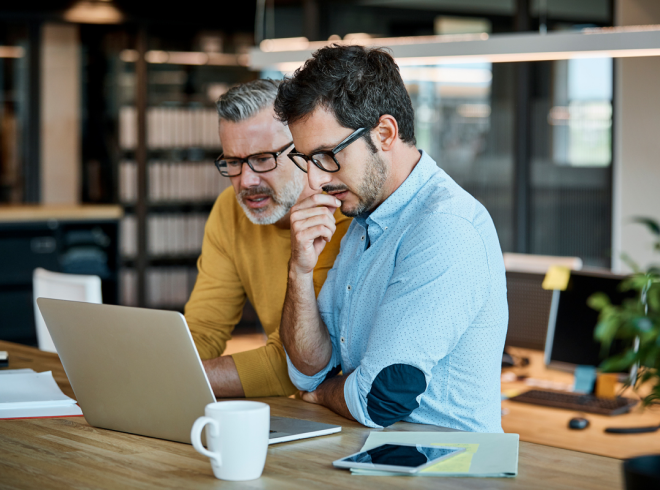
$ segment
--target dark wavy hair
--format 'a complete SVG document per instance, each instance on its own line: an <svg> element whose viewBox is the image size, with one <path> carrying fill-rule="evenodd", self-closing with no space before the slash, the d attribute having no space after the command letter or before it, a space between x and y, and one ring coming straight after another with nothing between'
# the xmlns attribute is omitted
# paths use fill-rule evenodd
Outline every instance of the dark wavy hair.
<svg viewBox="0 0 660 490"><path fill-rule="evenodd" d="M333 112L337 120L342 126L353 129L364 127L371 129L377 126L380 116L387 114L393 116L397 121L400 138L404 142L414 146L416 142L414 131L414 112L411 101L399 72L398 67L390 54L381 48L366 48L362 46L347 46L335 44L316 51L310 59L289 78L285 79L280 85L274 105L277 116L284 123L296 122L309 116L317 107L322 106Z"/></svg>

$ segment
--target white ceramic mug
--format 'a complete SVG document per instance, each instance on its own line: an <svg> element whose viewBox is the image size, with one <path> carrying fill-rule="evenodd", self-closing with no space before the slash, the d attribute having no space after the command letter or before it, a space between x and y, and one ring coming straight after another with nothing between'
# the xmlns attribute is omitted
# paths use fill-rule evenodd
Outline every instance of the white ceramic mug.
<svg viewBox="0 0 660 490"><path fill-rule="evenodd" d="M264 403L251 401L225 401L208 404L205 408L205 416L198 418L193 425L191 432L192 445L198 452L210 458L214 475L219 479L233 481L255 480L261 476L265 463L269 440L270 424L270 406ZM201 441L201 432L206 426L206 438L208 449L204 448Z"/></svg>

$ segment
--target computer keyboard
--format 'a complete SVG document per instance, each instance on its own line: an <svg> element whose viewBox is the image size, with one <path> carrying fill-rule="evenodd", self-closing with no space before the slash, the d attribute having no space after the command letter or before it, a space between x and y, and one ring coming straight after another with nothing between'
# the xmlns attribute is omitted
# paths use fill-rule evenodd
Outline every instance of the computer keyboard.
<svg viewBox="0 0 660 490"><path fill-rule="evenodd" d="M628 412L631 408L637 404L637 401L629 398L619 397L612 399L599 398L594 395L543 390L531 390L509 399L512 401L571 410L592 413L607 415L618 415Z"/></svg>

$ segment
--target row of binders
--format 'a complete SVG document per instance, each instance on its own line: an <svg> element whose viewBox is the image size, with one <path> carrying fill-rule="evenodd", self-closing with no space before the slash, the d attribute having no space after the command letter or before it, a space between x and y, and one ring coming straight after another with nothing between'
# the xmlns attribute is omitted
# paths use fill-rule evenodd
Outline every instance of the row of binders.
<svg viewBox="0 0 660 490"><path fill-rule="evenodd" d="M230 180L220 175L212 161L192 162L179 162L153 161L149 163L147 179L147 197L150 202L206 202L215 200L222 191L231 185ZM119 193L120 201L124 203L132 203L136 201L138 192L137 177L137 164L133 161L126 160L119 163Z"/></svg>
<svg viewBox="0 0 660 490"><path fill-rule="evenodd" d="M207 214L201 213L159 213L148 215L147 220L147 250L149 255L153 257L166 256L183 256L198 255L201 251L205 225L207 220ZM124 258L129 258L137 256L137 221L135 215L126 214L121 222L120 236L121 253Z"/></svg>
<svg viewBox="0 0 660 490"><path fill-rule="evenodd" d="M218 114L214 108L196 107L191 108L181 107L152 107L147 109L146 117L147 147L151 149L161 149L188 148L193 147L211 149L220 149L220 144L218 134ZM119 143L122 150L134 150L137 145L137 112L134 106L122 106L119 113Z"/></svg>
<svg viewBox="0 0 660 490"><path fill-rule="evenodd" d="M146 270L146 296L147 306L154 308L171 309L180 310L188 300L197 279L197 269L193 267L151 267ZM124 268L121 273L121 290L122 304L126 306L137 306L137 275L134 269Z"/></svg>

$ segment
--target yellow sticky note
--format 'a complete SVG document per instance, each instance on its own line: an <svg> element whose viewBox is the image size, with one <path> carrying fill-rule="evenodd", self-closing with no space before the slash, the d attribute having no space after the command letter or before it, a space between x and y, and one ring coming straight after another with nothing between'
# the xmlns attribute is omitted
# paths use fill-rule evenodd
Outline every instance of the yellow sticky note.
<svg viewBox="0 0 660 490"><path fill-rule="evenodd" d="M502 391L501 394L505 396L507 398L512 398L520 394L524 391L526 391L526 389L522 389L518 388L519 389L511 389Z"/></svg>
<svg viewBox="0 0 660 490"><path fill-rule="evenodd" d="M441 443L431 444L437 446L461 447L466 449L465 452L438 463L422 470L419 472L428 472L433 473L437 472L454 473L468 473L470 469L472 458L474 454L478 450L479 444L455 443L451 443L443 444Z"/></svg>
<svg viewBox="0 0 660 490"><path fill-rule="evenodd" d="M570 277L570 269L563 266L551 266L548 270L542 284L542 288L546 290L557 290L566 291Z"/></svg>

